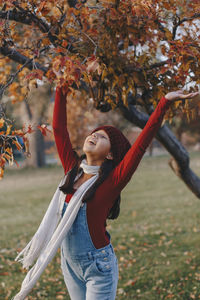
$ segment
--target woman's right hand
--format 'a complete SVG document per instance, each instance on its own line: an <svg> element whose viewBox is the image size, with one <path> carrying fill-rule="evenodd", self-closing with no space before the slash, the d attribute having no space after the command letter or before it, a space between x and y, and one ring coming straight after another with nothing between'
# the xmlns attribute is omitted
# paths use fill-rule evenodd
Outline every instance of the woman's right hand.
<svg viewBox="0 0 200 300"><path fill-rule="evenodd" d="M172 102L175 101L179 100L192 99L197 96L199 95L200 97L200 93L199 92L195 92L187 94L186 93L185 95L183 90L176 90L178 91L170 92L167 94L165 96L166 99L172 101Z"/></svg>

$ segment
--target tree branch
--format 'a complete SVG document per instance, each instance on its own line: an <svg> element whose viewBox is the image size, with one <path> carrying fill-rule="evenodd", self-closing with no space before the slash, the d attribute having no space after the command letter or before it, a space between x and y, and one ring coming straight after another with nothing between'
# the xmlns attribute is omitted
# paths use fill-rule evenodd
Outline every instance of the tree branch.
<svg viewBox="0 0 200 300"><path fill-rule="evenodd" d="M31 58L31 59L23 55L14 49L6 46L3 47L0 47L0 53L5 56L18 63L23 65L26 64L26 67L31 70L34 69L39 69L46 73L48 69L40 64L36 62L35 61L33 66L33 59L35 58Z"/></svg>
<svg viewBox="0 0 200 300"><path fill-rule="evenodd" d="M179 18L177 23L177 19L175 19L174 25L172 33L172 37L173 41L175 39L177 30L179 26L185 22L193 20L197 18L200 18L200 13L195 13L194 15L190 17L186 17L180 20Z"/></svg>
<svg viewBox="0 0 200 300"><path fill-rule="evenodd" d="M169 63L170 61L171 60L167 59L166 60L158 62L148 66L149 67L137 68L133 65L132 64L126 65L123 67L123 72L127 72L129 73L136 72L140 72L145 70L146 71L154 69L165 65Z"/></svg>
<svg viewBox="0 0 200 300"><path fill-rule="evenodd" d="M57 36L52 34L51 32L52 28L43 20L39 18L34 14L33 13L18 6L17 7L19 10L20 8L20 11L15 8L12 10L4 11L0 11L0 19L3 19L15 21L20 23L31 26L30 25L34 24L38 27L41 32L46 33L47 33L49 39L55 46L55 41L58 40Z"/></svg>
<svg viewBox="0 0 200 300"><path fill-rule="evenodd" d="M19 73L26 67L30 69L30 70L35 69L39 69L43 71L45 73L47 70L48 69L44 67L39 64L34 62L34 60L37 56L32 57L34 58L28 58L24 56L18 52L13 49L11 49L7 47L0 47L0 53L21 64L22 64L21 68L14 73L15 74L11 74L9 79L5 85L1 85L0 92L0 99L1 99L4 92L9 85L12 84L12 83L18 74ZM50 47L47 46L40 50L39 53L41 53Z"/></svg>

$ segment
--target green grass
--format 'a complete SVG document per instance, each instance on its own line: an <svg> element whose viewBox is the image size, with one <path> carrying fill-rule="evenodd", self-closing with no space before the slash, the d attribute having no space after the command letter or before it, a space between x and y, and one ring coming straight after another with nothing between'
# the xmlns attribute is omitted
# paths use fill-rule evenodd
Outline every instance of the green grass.
<svg viewBox="0 0 200 300"><path fill-rule="evenodd" d="M112 236L112 242L119 260L119 279L117 300L141 299L145 300L168 299L179 299L183 300L200 299L200 202L173 173L167 163L169 156L162 156L153 158L145 157L133 178L124 191L122 195L121 215L115 222L109 222L108 229ZM39 170L39 169L8 170L0 184L0 203L1 207L0 214L1 235L0 266L0 299L4 300L9 299L19 290L20 284L26 273L21 268L19 263L14 262L15 252L25 246L37 228L55 189L63 173L61 167L50 167ZM28 299L46 299L50 300L57 299L69 299L60 270L60 259L59 253L47 268L32 292ZM200 156L192 154L191 163L192 168L200 175Z"/></svg>

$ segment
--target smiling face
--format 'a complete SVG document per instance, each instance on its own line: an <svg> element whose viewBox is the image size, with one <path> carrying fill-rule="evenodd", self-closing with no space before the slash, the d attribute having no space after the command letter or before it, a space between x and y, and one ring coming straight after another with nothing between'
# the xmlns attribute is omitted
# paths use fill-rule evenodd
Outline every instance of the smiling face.
<svg viewBox="0 0 200 300"><path fill-rule="evenodd" d="M113 159L111 151L111 145L109 137L105 131L103 130L99 130L94 132L86 138L83 146L83 150L87 157L88 158L92 159L96 164L101 165L101 164L106 158L109 159Z"/></svg>

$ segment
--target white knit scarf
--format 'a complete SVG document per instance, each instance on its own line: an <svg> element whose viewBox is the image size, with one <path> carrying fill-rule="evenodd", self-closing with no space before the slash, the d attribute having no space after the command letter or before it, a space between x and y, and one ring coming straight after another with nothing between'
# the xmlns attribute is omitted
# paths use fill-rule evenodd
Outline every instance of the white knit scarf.
<svg viewBox="0 0 200 300"><path fill-rule="evenodd" d="M88 166L86 160L83 160L80 166L85 173L94 175L80 186L73 195L63 217L61 215L66 195L59 190L59 186L63 184L65 177L64 178L59 185L53 197L41 223L36 233L28 244L17 256L16 260L22 262L24 268L28 269L34 262L37 259L35 264L28 272L22 283L20 292L12 300L24 300L34 286L48 264L54 257L61 243L71 227L76 217L82 202L82 200L86 192L94 183L98 177L99 166ZM24 258L20 259L21 255Z"/></svg>

